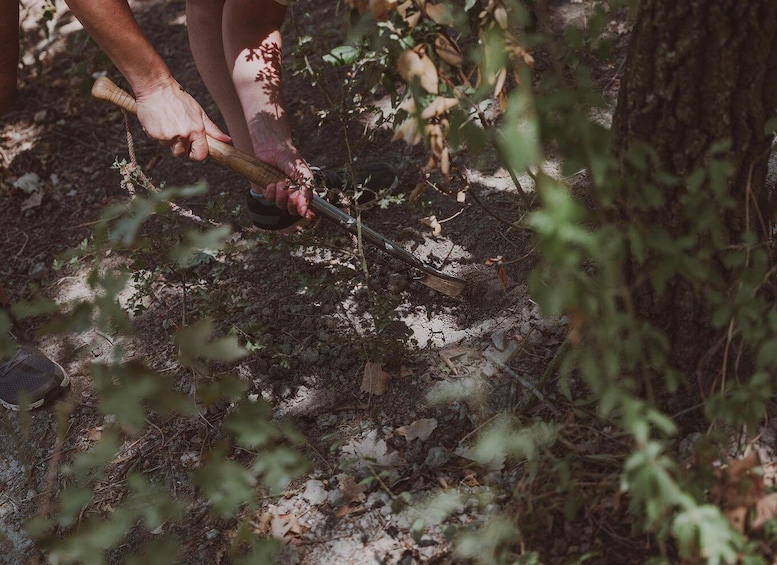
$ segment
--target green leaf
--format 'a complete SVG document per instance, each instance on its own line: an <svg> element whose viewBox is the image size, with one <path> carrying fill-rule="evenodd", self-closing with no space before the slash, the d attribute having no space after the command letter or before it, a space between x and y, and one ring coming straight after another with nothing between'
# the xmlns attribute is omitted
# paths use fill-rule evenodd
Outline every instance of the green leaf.
<svg viewBox="0 0 777 565"><path fill-rule="evenodd" d="M719 508L713 505L702 505L687 510L678 514L675 518L672 525L672 531L676 538L682 556L690 559L703 556L704 562L713 565L734 564L738 559L738 553L733 545L736 536L726 518L722 514Z"/></svg>
<svg viewBox="0 0 777 565"><path fill-rule="evenodd" d="M233 362L245 357L248 352L239 345L236 336L230 335L223 338L210 340L213 332L213 324L211 320L203 319L178 331L174 341L179 348L181 361L186 365L190 365L197 359L205 359L210 361Z"/></svg>
<svg viewBox="0 0 777 565"><path fill-rule="evenodd" d="M336 47L323 56L323 60L327 63L334 66L339 66L350 65L356 62L360 54L360 50L353 46L344 45Z"/></svg>
<svg viewBox="0 0 777 565"><path fill-rule="evenodd" d="M195 484L200 487L216 512L224 517L230 517L245 505L252 507L255 501L255 493L256 479L245 467L234 461L225 459L226 452L222 446L208 453L208 462L194 472L192 477Z"/></svg>
<svg viewBox="0 0 777 565"><path fill-rule="evenodd" d="M764 125L764 129L763 131L765 135L774 135L777 130L777 115L767 120Z"/></svg>
<svg viewBox="0 0 777 565"><path fill-rule="evenodd" d="M236 411L226 418L224 424L225 429L233 433L239 445L249 448L257 448L262 447L280 438L282 435L276 423L271 420L272 415L271 408L267 403L261 400L242 402Z"/></svg>
<svg viewBox="0 0 777 565"><path fill-rule="evenodd" d="M170 251L170 257L179 265L183 267L190 267L198 264L197 259L204 254L210 257L215 257L217 251L224 247L225 240L232 232L232 228L228 226L223 226L204 231L188 230L181 245L174 248Z"/></svg>
<svg viewBox="0 0 777 565"><path fill-rule="evenodd" d="M139 555L134 555L127 560L127 565L168 565L181 562L177 539L172 535L163 535L153 539L145 544L142 551Z"/></svg>
<svg viewBox="0 0 777 565"><path fill-rule="evenodd" d="M287 487L290 481L304 472L308 467L308 463L298 450L285 447L277 447L271 450L264 450L260 456L256 458L252 466L254 473L263 475L263 483L273 493L277 494Z"/></svg>

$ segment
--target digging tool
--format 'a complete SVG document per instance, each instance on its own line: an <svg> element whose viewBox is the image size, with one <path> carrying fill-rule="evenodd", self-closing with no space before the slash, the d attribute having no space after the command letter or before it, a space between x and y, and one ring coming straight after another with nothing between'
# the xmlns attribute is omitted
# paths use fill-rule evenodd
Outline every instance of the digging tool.
<svg viewBox="0 0 777 565"><path fill-rule="evenodd" d="M313 211L318 215L339 226L352 234L356 234L360 231L363 238L394 257L424 273L425 276L415 279L432 289L452 297L458 297L466 287L466 280L447 274L421 260L397 244L362 223L360 226L358 220L314 194L310 204ZM264 186L287 178L282 172L274 167L258 160L230 145L208 136L209 155L212 159L246 179L260 186ZM136 114L136 102L132 96L105 77L101 77L94 83L91 93L96 98L110 102L131 113Z"/></svg>

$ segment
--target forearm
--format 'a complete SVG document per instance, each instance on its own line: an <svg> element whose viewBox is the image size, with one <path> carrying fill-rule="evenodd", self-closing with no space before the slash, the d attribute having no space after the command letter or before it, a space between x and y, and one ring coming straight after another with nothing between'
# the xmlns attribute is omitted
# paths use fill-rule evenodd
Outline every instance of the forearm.
<svg viewBox="0 0 777 565"><path fill-rule="evenodd" d="M19 19L19 7L18 0L0 0L0 115L1 117L10 105L16 88L19 51L19 37L18 33Z"/></svg>
<svg viewBox="0 0 777 565"><path fill-rule="evenodd" d="M126 79L137 96L174 82L168 67L143 33L133 15L126 0L65 0L72 12L81 22L86 30L113 62Z"/></svg>

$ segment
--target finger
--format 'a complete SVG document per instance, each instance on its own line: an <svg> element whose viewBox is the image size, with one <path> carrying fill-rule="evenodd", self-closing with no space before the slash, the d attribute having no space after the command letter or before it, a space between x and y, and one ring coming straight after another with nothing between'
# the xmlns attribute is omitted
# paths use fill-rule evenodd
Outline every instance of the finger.
<svg viewBox="0 0 777 565"><path fill-rule="evenodd" d="M273 183L266 186L264 190L264 195L266 199L270 202L275 202L276 186L277 184Z"/></svg>
<svg viewBox="0 0 777 565"><path fill-rule="evenodd" d="M177 159L183 157L189 153L189 146L183 140L179 139L174 141L171 147L173 154Z"/></svg>
<svg viewBox="0 0 777 565"><path fill-rule="evenodd" d="M289 196L287 206L288 211L292 214L304 217L307 215L308 207L307 201L304 190L294 190Z"/></svg>
<svg viewBox="0 0 777 565"><path fill-rule="evenodd" d="M220 128L206 116L204 116L205 133L209 136L213 138L226 143L230 143L232 140L230 136L223 132L222 132Z"/></svg>
<svg viewBox="0 0 777 565"><path fill-rule="evenodd" d="M195 138L191 144L189 154L190 159L197 161L201 161L207 158L209 152L207 140L204 134Z"/></svg>
<svg viewBox="0 0 777 565"><path fill-rule="evenodd" d="M281 181L282 182L277 183L275 197L275 203L278 208L283 209L287 209L287 205L289 192L285 182Z"/></svg>

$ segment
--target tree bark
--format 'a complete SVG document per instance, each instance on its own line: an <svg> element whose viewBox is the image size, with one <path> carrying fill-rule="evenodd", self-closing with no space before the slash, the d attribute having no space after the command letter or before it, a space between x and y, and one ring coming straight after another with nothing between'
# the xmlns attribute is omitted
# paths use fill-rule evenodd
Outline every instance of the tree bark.
<svg viewBox="0 0 777 565"><path fill-rule="evenodd" d="M758 212L753 204L766 202L765 178L772 137L764 135L764 125L777 109L777 3L772 0L642 0L633 32L613 126L615 155L622 161L626 178L630 173L626 154L643 144L654 148L659 168L682 179L708 164L710 148L721 141L730 140L730 147L724 155L734 167L728 182L729 194L738 205L722 213L728 245L740 244L746 227L755 232ZM660 297L644 283L633 294L636 312L664 331L671 343L673 364L688 375L697 372L718 339L710 324L710 313L698 289L680 277L674 277ZM684 183L672 185L650 171L646 180L663 193L665 205L660 211L635 211L626 200L619 204L621 218L638 216L643 225L660 225L675 237L689 232L689 220L681 199L686 191ZM732 284L731 275L719 264L719 275Z"/></svg>

